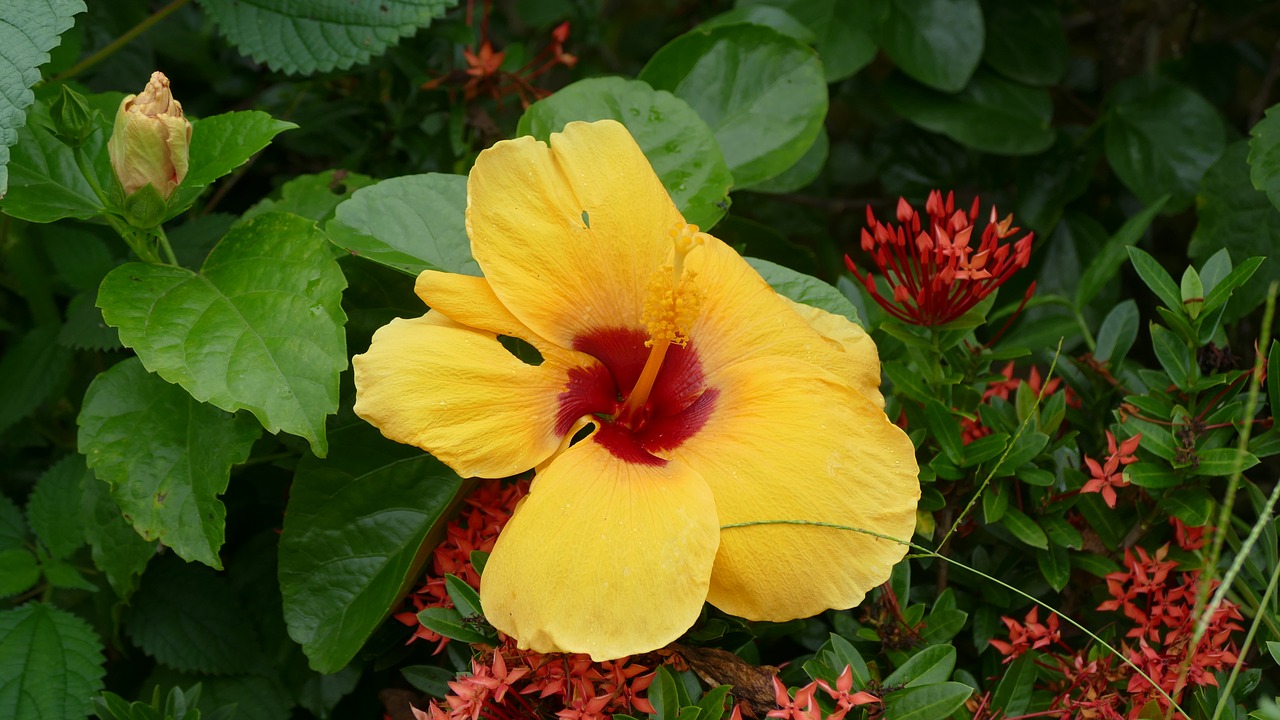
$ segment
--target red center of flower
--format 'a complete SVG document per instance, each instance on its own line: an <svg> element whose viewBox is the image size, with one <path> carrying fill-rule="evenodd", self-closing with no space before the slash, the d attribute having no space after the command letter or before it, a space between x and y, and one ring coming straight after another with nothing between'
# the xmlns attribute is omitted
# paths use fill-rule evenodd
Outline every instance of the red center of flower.
<svg viewBox="0 0 1280 720"><path fill-rule="evenodd" d="M555 430L562 434L569 433L580 417L595 415L600 426L595 439L619 459L641 464L662 464L666 462L655 454L674 449L698 431L707 421L718 397L718 390L706 387L696 349L692 344L669 347L644 401L633 410L628 407L651 353L648 334L644 330L619 328L594 331L577 337L573 348L599 359L600 365L570 371L568 385L560 396Z"/></svg>

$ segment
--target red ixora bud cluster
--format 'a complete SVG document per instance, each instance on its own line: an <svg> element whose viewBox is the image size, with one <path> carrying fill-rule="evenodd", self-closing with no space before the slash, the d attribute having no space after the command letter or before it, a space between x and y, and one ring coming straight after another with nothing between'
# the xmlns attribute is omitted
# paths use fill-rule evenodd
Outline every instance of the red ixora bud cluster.
<svg viewBox="0 0 1280 720"><path fill-rule="evenodd" d="M1240 660L1232 635L1243 630L1238 606L1226 600L1215 611L1206 631L1193 649L1197 593L1201 583L1199 570L1177 572L1177 561L1167 559L1169 544L1151 554L1141 547L1125 552L1125 570L1109 574L1106 578L1110 599L1097 606L1100 611L1121 611L1129 623L1124 637L1136 640L1136 647L1127 643L1121 647L1130 661L1144 672L1154 684L1113 655L1089 648L1073 651L1060 640L1056 615L1051 615L1044 625L1036 622L1036 610L1027 615L1025 624L1009 618L1002 618L1009 630L1009 641L991 640L991 645L1009 660L1031 650L1043 650L1036 663L1055 672L1041 675L1040 686L1055 695L1044 717L1067 719L1132 720L1153 700L1165 711L1169 706L1164 692L1179 702L1185 690L1191 686L1218 685L1214 672L1228 670ZM1202 534L1177 523L1174 529L1181 549L1192 550L1203 544ZM1216 581L1207 590L1213 591Z"/></svg>
<svg viewBox="0 0 1280 720"><path fill-rule="evenodd" d="M1129 482L1124 476L1122 467L1137 462L1138 458L1134 454L1138 448L1141 440L1141 434L1137 434L1117 445L1117 441L1111 431L1107 429L1108 456L1100 463L1086 455L1084 461L1090 473L1091 477L1080 490L1081 493L1100 493L1109 508L1115 508L1117 499L1116 489L1128 486Z"/></svg>
<svg viewBox="0 0 1280 720"><path fill-rule="evenodd" d="M867 226L861 233L861 249L869 254L891 291L890 297L881 296L873 273L861 273L848 255L845 259L849 270L862 281L870 294L890 315L905 322L922 326L936 326L955 320L988 296L1017 270L1029 265L1033 233L1015 241L1003 242L1021 230L1012 226L1012 214L1000 221L994 207L976 248L972 244L972 234L978 221L979 199L975 197L969 213L955 210L954 193L948 193L945 202L940 191L933 190L926 204L928 224L923 224L919 214L904 198L900 198L897 209L897 225L879 222L868 205ZM1027 299L1034 290L1034 282L1027 292Z"/></svg>

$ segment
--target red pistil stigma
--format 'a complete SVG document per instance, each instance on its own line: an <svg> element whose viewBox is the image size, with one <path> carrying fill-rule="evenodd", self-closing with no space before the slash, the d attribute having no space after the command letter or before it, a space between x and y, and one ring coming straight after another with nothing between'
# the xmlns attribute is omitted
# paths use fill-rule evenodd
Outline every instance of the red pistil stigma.
<svg viewBox="0 0 1280 720"><path fill-rule="evenodd" d="M928 222L922 222L919 214L904 198L900 198L896 210L897 225L879 222L871 208L867 207L867 226L860 233L861 249L869 255L892 291L884 296L878 293L873 273L862 274L846 255L846 266L867 288L872 297L892 316L907 323L923 326L938 326L957 319L988 296L1020 269L1028 267L1034 234L1030 233L1020 239L1004 242L1019 232L1010 214L1002 220L993 206L976 248L972 239L981 208L976 197L968 213L956 210L954 193L930 192L925 208Z"/></svg>

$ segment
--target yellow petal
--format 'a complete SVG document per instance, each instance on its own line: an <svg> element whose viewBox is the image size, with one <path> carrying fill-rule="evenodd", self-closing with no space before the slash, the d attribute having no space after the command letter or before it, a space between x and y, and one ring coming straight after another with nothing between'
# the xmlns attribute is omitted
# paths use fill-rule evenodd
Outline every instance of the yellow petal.
<svg viewBox="0 0 1280 720"><path fill-rule="evenodd" d="M568 124L562 133L552 134L550 147L528 136L498 143L479 155L468 181L467 227L474 256L500 302L535 333L563 347L574 347L579 336L602 329L640 329L645 290L652 275L671 256L670 230L683 219L627 129L614 121Z"/></svg>
<svg viewBox="0 0 1280 720"><path fill-rule="evenodd" d="M673 642L695 622L705 600L719 535L714 500L704 480L686 466L675 461L646 464L622 461L597 441L599 432L556 457L535 479L530 492L501 533L485 568L479 592L486 617L497 629L517 639L520 647L542 652L586 653L598 661L651 651Z"/></svg>
<svg viewBox="0 0 1280 720"><path fill-rule="evenodd" d="M847 381L881 407L885 404L879 389L881 378L880 361L875 343L862 327L842 316L780 296L782 300L803 318L821 335L828 340L838 352L815 360L821 366Z"/></svg>
<svg viewBox="0 0 1280 720"><path fill-rule="evenodd" d="M419 319L396 319L376 332L368 352L353 358L357 396L354 411L392 440L424 448L463 476L504 477L530 469L553 453L575 420L615 401L613 397L594 397L600 386L589 383L572 384L572 380L597 366L574 366L549 357L540 366L528 365L511 354L491 334L464 327L433 312Z"/></svg>
<svg viewBox="0 0 1280 720"><path fill-rule="evenodd" d="M821 522L857 527L907 541L912 537L919 494L918 471L911 442L868 398L832 374L795 359L775 357L740 362L723 371L714 385L719 393L707 424L670 455L689 464L705 478L715 497L721 525L770 520ZM888 579L892 566L906 553L905 545L846 530L799 525L769 525L723 530L707 601L728 613L747 619L781 621L857 605L868 590Z"/></svg>
<svg viewBox="0 0 1280 720"><path fill-rule="evenodd" d="M521 322L497 298L487 280L482 277L426 270L419 274L414 291L429 307L462 325L499 335L514 337L527 341L545 356L551 354L560 356L565 361L581 363L586 362L572 351L559 347L540 337Z"/></svg>

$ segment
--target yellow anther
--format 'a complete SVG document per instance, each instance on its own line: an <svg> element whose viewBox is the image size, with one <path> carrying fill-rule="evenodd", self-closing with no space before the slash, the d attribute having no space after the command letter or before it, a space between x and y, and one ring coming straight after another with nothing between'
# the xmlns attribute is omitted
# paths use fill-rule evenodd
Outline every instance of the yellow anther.
<svg viewBox="0 0 1280 720"><path fill-rule="evenodd" d="M669 343L685 346L688 341L688 333L697 317L701 296L695 282L695 273L691 271L683 272L676 286L672 286L673 269L664 266L651 275L645 297L642 320L650 336L645 345L652 347L656 343Z"/></svg>

